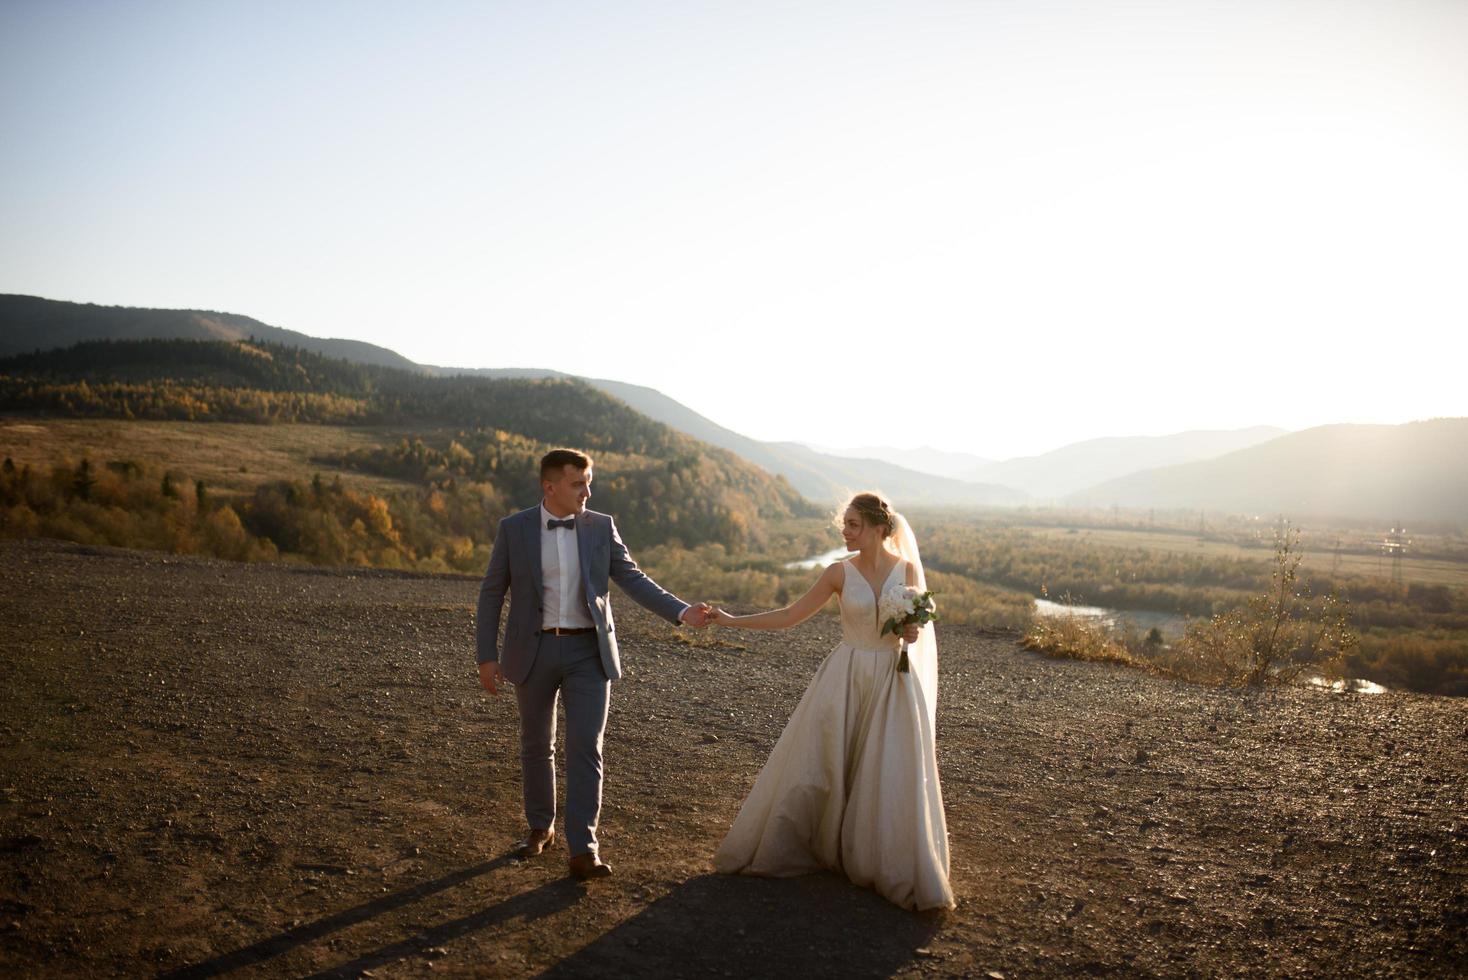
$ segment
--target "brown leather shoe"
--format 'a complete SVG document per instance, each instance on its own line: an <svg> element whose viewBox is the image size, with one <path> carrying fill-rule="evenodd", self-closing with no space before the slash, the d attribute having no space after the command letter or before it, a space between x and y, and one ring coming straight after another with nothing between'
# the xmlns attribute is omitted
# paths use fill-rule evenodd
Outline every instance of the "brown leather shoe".
<svg viewBox="0 0 1468 980"><path fill-rule="evenodd" d="M610 866L601 862L597 854L593 853L572 856L569 861L570 874L577 879L586 880L610 876L612 872Z"/></svg>
<svg viewBox="0 0 1468 980"><path fill-rule="evenodd" d="M528 858L537 856L554 843L555 833L554 828L544 829L535 829L531 828L525 837L515 845L517 856L524 858Z"/></svg>

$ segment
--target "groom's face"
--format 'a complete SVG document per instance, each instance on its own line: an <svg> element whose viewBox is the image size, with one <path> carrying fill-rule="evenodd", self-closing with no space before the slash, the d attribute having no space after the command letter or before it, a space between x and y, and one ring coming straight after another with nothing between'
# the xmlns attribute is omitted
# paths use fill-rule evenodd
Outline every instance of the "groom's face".
<svg viewBox="0 0 1468 980"><path fill-rule="evenodd" d="M580 469L571 464L563 466L560 474L543 482L544 499L547 510L560 516L578 515L584 511L586 503L590 496L593 473L591 469Z"/></svg>

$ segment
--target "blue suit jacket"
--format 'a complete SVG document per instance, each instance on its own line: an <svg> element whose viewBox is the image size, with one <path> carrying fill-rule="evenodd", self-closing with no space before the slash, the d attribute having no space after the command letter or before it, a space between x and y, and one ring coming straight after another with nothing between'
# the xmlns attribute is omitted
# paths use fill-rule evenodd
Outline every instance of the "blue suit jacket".
<svg viewBox="0 0 1468 980"><path fill-rule="evenodd" d="M476 616L476 661L499 661L504 675L511 683L524 683L532 670L542 625L543 585L541 558L540 504L503 519L498 528L488 568L481 585ZM634 601L676 625L688 604L661 588L636 566L617 532L612 516L587 510L577 518L575 531L580 560L580 572L589 614L595 626L603 666L608 678L616 681L622 674L609 593L610 583L615 581ZM509 595L510 609L502 650L497 640L505 596Z"/></svg>

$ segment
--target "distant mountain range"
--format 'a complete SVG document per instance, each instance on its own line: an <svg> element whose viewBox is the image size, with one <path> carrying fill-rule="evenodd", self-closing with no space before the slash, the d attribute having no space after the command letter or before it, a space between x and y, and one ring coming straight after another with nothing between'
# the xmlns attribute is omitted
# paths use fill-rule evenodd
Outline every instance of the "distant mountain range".
<svg viewBox="0 0 1468 980"><path fill-rule="evenodd" d="M1199 430L1157 437L1110 437L1077 442L1038 456L1020 457L976 467L964 473L961 478L1004 484L1023 490L1040 502L1055 502L1084 489L1137 471L1213 458L1285 435L1286 430L1266 425L1236 430Z"/></svg>
<svg viewBox="0 0 1468 980"><path fill-rule="evenodd" d="M852 459L824 454L796 442L760 442L725 428L651 388L602 379L587 379L591 384L619 398L638 411L694 437L729 450L774 473L782 475L806 497L821 504L839 504L853 492L874 488L905 504L964 506L1012 506L1024 503L1025 495L1008 487L935 476L880 459Z"/></svg>
<svg viewBox="0 0 1468 980"><path fill-rule="evenodd" d="M1389 520L1468 521L1468 490L1460 476L1462 460L1468 459L1468 440L1460 418L1401 426L1328 426L1296 433L1265 426L1236 430L1187 432L1158 437L1122 437L1082 441L1042 455L999 461L933 449L901 450L882 447L825 452L794 442L760 442L725 428L653 389L608 379L581 379L657 422L734 453L773 474L784 476L799 493L818 504L834 503L853 489L878 489L907 505L1012 506L1029 503L1176 508L1367 517ZM466 375L499 378L567 378L562 372L533 368L458 368L417 364L391 350L358 341L317 338L230 313L110 307L0 294L0 356L67 346L83 341L164 338L207 340L261 339L363 364L396 368L434 376Z"/></svg>
<svg viewBox="0 0 1468 980"><path fill-rule="evenodd" d="M1090 488L1068 497L1069 504L1139 508L1197 508L1230 513L1319 517L1373 518L1380 521L1468 523L1468 418L1447 418L1396 425L1328 425L1293 433L1212 459L1136 472Z"/></svg>

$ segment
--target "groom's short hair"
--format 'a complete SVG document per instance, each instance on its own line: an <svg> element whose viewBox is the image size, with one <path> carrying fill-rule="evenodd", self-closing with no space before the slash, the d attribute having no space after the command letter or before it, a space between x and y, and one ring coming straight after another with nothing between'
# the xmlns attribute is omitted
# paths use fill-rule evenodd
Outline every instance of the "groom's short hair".
<svg viewBox="0 0 1468 980"><path fill-rule="evenodd" d="M565 466L571 465L580 470L586 470L592 466L592 461L589 456L576 450L566 449L555 449L545 454L540 463L540 478L542 482L559 477Z"/></svg>

